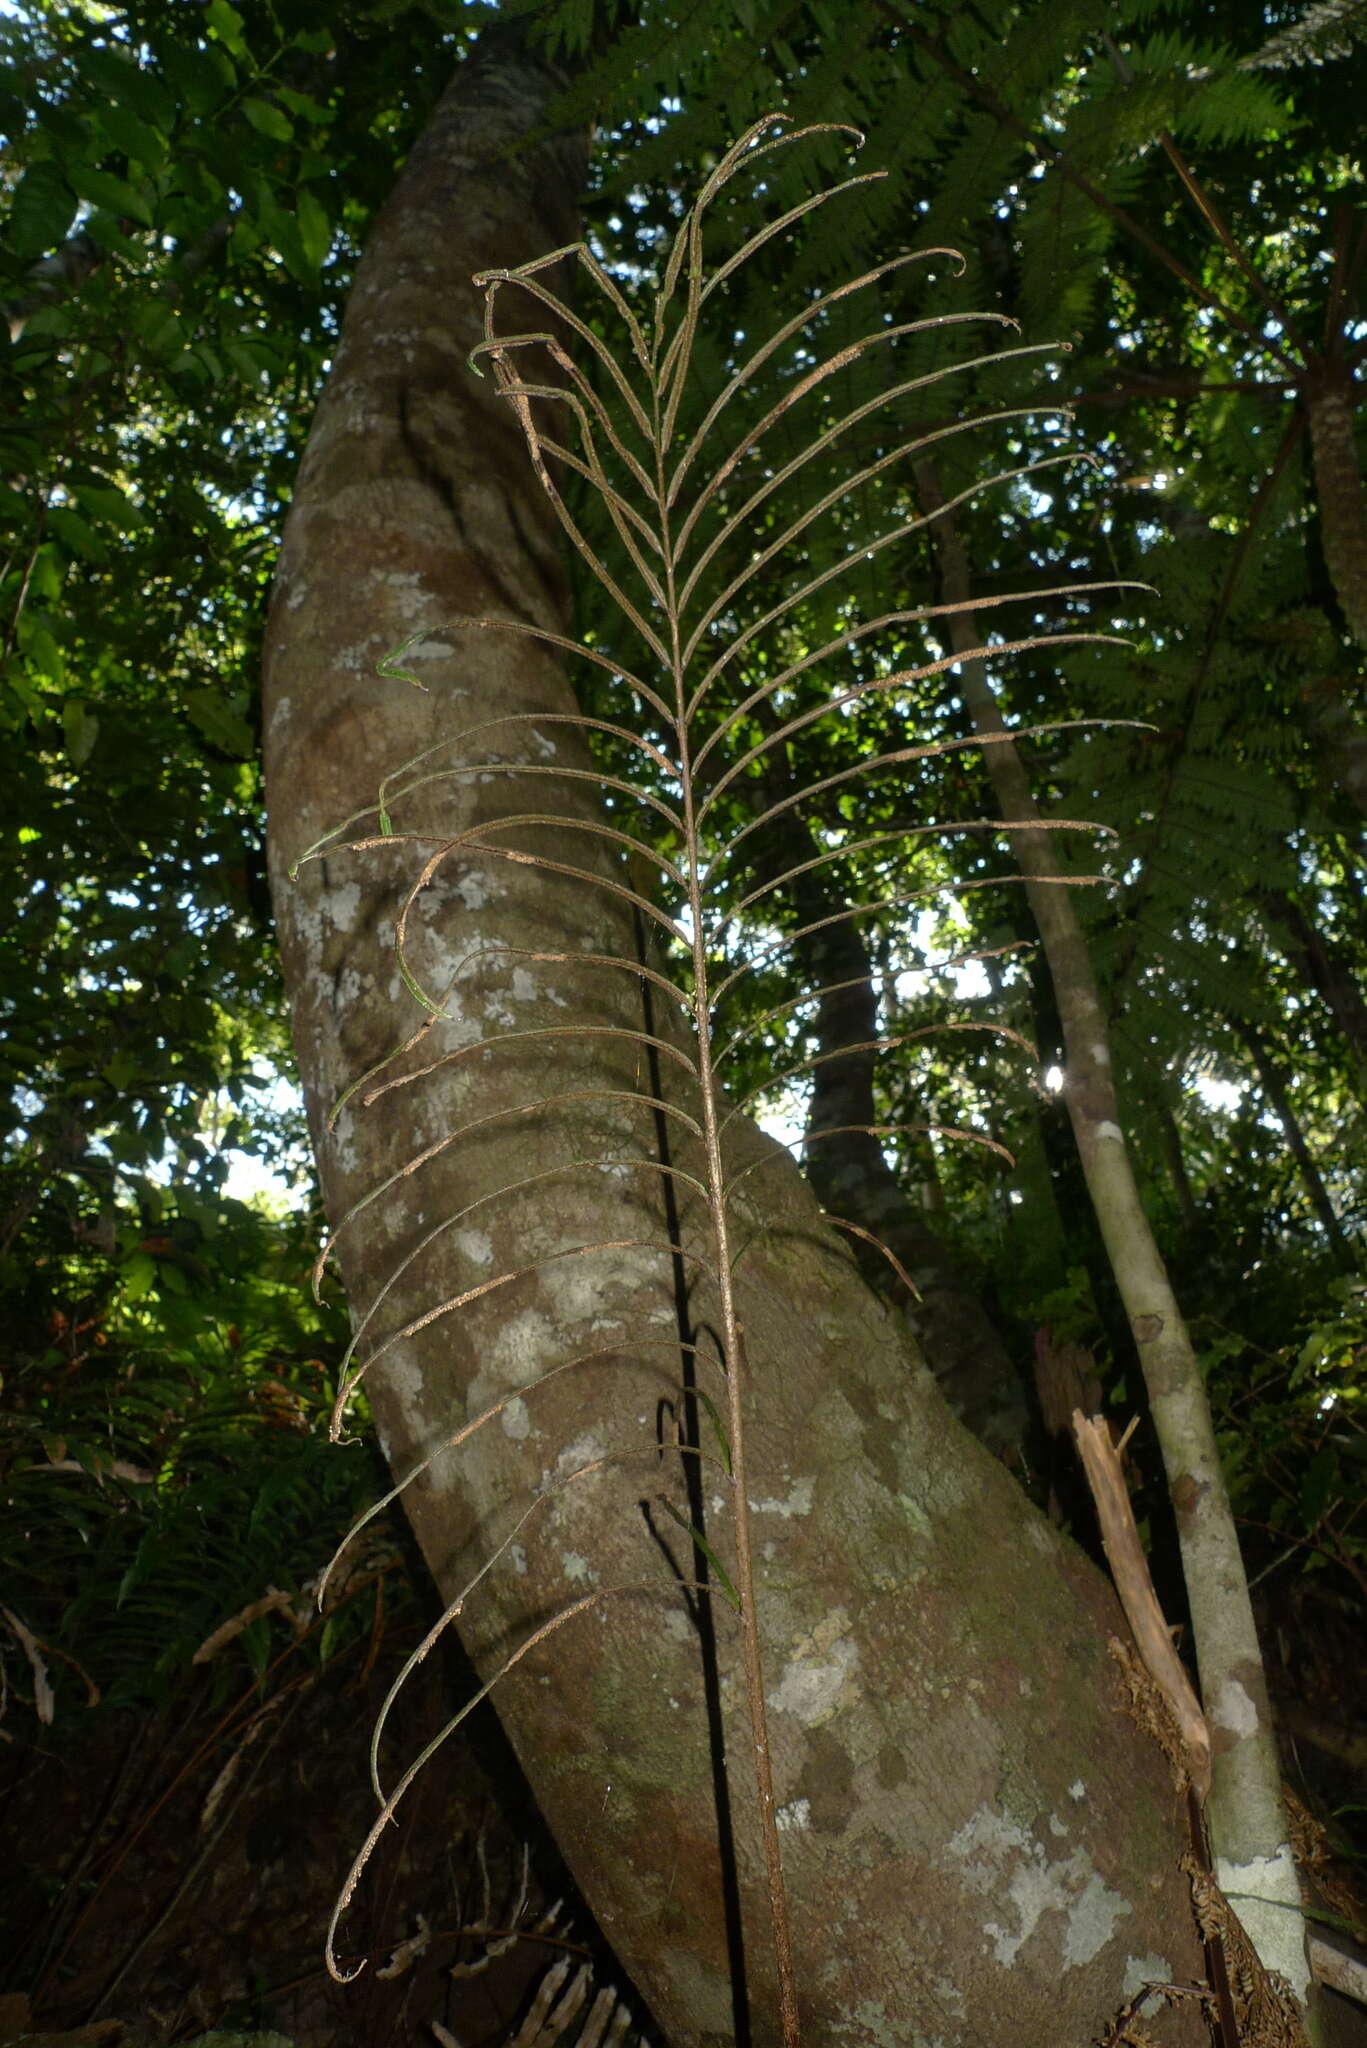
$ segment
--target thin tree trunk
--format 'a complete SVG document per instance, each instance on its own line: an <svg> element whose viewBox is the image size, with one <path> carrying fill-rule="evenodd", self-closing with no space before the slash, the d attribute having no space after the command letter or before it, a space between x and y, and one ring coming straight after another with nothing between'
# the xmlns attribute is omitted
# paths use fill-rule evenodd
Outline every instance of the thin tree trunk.
<svg viewBox="0 0 1367 2048"><path fill-rule="evenodd" d="M1343 791L1360 814L1367 818L1367 730L1351 706L1339 677L1328 677L1308 687L1304 699L1306 715L1318 739L1320 760L1325 777Z"/></svg>
<svg viewBox="0 0 1367 2048"><path fill-rule="evenodd" d="M1265 1098L1277 1117L1312 1209L1324 1231L1331 1252L1339 1265L1349 1270L1354 1264L1351 1251L1327 1189L1306 1140L1289 1098L1284 1079L1265 1041L1255 1029L1245 1026L1238 1030L1252 1057Z"/></svg>
<svg viewBox="0 0 1367 2048"><path fill-rule="evenodd" d="M1341 354L1314 363L1304 379L1302 395L1310 426L1323 553L1348 630L1361 648L1367 648L1367 504L1355 446L1354 423L1358 395L1355 375Z"/></svg>
<svg viewBox="0 0 1367 2048"><path fill-rule="evenodd" d="M1178 1210L1184 1224L1190 1227L1197 1221L1198 1207L1186 1168L1180 1129L1172 1109L1160 1094L1156 1102L1155 1110L1164 1158L1177 1202Z"/></svg>
<svg viewBox="0 0 1367 2048"><path fill-rule="evenodd" d="M1309 422L1322 552L1344 624L1359 649L1367 649L1367 505L1357 453L1354 425L1358 399L1357 379L1341 353L1342 337L1338 335L1339 354L1313 362L1302 381L1302 400ZM1335 677L1308 692L1307 712L1320 738L1325 770L1362 813L1367 816L1367 733L1361 720L1361 680L1345 687Z"/></svg>
<svg viewBox="0 0 1367 2048"><path fill-rule="evenodd" d="M1139 1354L1177 1520L1205 1709L1211 1723L1215 1761L1209 1815L1219 1878L1267 1966L1281 1971L1305 2003L1310 1987L1305 1935L1260 1647L1201 1371L1143 1206L1125 1143L1114 1079L1108 1025L1083 933L1048 832L1026 829L1010 834L1057 995L1066 1053L1064 1093L1087 1185ZM1027 776L999 710L983 659L962 661L961 686L1004 821L1029 828L1041 822ZM973 597L966 558L932 463L917 463L918 489L932 528L946 602L966 606ZM956 610L946 620L953 647L965 653L984 644L972 611Z"/></svg>
<svg viewBox="0 0 1367 2048"><path fill-rule="evenodd" d="M1027 1418L1021 1381L980 1297L981 1281L951 1252L893 1172L874 1129L881 1121L873 1095L878 1043L887 1028L880 1023L869 953L857 923L839 915L846 904L819 872L798 873L789 892L799 927L817 927L793 945L802 985L825 991L817 1004L817 1061L813 1068L803 1168L825 1211L866 1231L890 1252L916 1288L910 1299L885 1256L871 1244L855 1243L856 1256L870 1283L900 1306L949 1405L982 1442L1009 1462L1021 1453ZM800 869L819 855L821 849L803 820L788 810L755 836L751 861L762 880ZM779 803L792 790L789 781L772 772L762 783L765 806Z"/></svg>
<svg viewBox="0 0 1367 2048"><path fill-rule="evenodd" d="M518 263L570 240L583 137L539 138L552 79L514 45L488 38L455 81L370 237L292 506L267 633L265 705L273 877L302 1078L381 1438L436 1582L454 1603L477 1567L489 1570L460 1617L469 1652L486 1677L528 1644L494 1697L570 1866L675 2048L779 2038L732 1614L718 1603L719 1699L750 1980L750 2021L739 2007L687 1537L668 1517L690 1513L677 1456L687 1342L715 1395L722 1390L696 1192L681 1178L671 1226L641 1032L641 978L594 962L641 959L614 865L579 826L606 816L592 766L559 662L527 638L453 625L471 613L564 628L566 600L551 516L513 419L464 368L482 310L469 273ZM736 1123L737 1212L749 1233L735 1273L750 1360L749 1503L760 1534L758 1607L802 2017L810 2047L924 2039L984 2048L1098 2039L1138 1980L1197 1972L1172 1799L1161 1758L1116 1708L1104 1640L1117 1610L1107 1588L949 1415L896 1318L873 1298L782 1148ZM380 777L444 742L429 768L472 762L462 778L389 790L388 833L368 856L331 853L290 880L290 865L322 834L375 800ZM408 917L408 969L444 998L438 1018L418 1008L395 969L393 923L433 847L448 854ZM469 827L532 810L553 822L507 828L511 848L598 874L602 887L454 840ZM332 1110L342 1092L421 1024L427 1036L375 1079L406 1084ZM708 1542L732 1556L723 1473L706 1429ZM620 1032L502 1044L489 1037L581 1024ZM1163 2022L1186 2044L1202 2031L1191 2000ZM421 689L376 665L401 643ZM456 1450L451 1433L493 1405L492 1423ZM696 1166L684 1134L670 1170ZM379 1183L385 1198L343 1219ZM548 1632L568 1598L579 1615Z"/></svg>
<svg viewBox="0 0 1367 2048"><path fill-rule="evenodd" d="M1276 944L1304 981L1323 1001L1360 1066L1367 1072L1367 1004L1352 972L1314 924L1300 903L1286 891L1259 891L1254 899L1270 926Z"/></svg>

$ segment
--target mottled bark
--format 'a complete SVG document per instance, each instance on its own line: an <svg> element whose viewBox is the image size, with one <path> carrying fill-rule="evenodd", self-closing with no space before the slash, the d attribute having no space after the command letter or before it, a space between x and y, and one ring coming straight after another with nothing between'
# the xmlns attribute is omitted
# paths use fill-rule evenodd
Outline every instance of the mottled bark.
<svg viewBox="0 0 1367 2048"><path fill-rule="evenodd" d="M719 2048L736 2040L715 1805L685 1541L653 1501L688 1502L669 1444L680 1399L679 1271L706 1385L719 1392L696 1190L679 1178L676 1228L665 1218L648 1061L625 1037L506 1038L578 1023L641 1030L641 977L592 959L639 957L622 897L452 838L482 820L497 843L614 880L613 859L579 827L602 815L585 746L559 719L575 708L559 664L528 639L453 627L457 615L489 613L563 629L567 604L552 522L511 417L463 366L479 328L473 269L518 262L570 238L581 138L505 152L541 122L549 80L513 47L488 45L455 81L372 234L293 501L268 629L265 705L273 871L295 1036L329 1212L338 1221L377 1183L389 1191L341 1229L343 1272L374 1363L367 1380L385 1452L401 1476L434 1459L404 1496L419 1542L448 1599L494 1554L461 1631L485 1675L568 1599L592 1602L520 1660L495 1697L545 1812L601 1923L677 2048ZM1197 1973L1171 1790L1160 1758L1116 1708L1104 1637L1116 1614L1106 1586L947 1412L896 1318L870 1294L782 1149L741 1123L733 1147L746 1249L737 1269L753 1377L750 1502L761 1544L759 1605L805 2035L811 2044L1088 2042L1140 1981ZM776 2040L732 1615L718 1608L721 1690L758 2045ZM392 839L366 857L331 854L289 882L288 867L320 834L374 799L379 777L463 729L521 714L428 764L478 763L477 772L391 794ZM423 1041L385 1072L411 1083L327 1117L340 1092L425 1019L396 973L392 930L408 883L442 845L450 849L409 918L410 968L445 1002ZM723 1474L705 1465L709 1541L732 1554ZM680 1096L665 992L656 991L663 1091ZM1155 2024L1165 2040L1197 2041L1201 2024L1190 2000ZM415 633L404 664L427 687L376 675L376 662ZM457 1451L441 1451L454 1428L501 1400L494 1422ZM694 1159L677 1121L670 1142L680 1175ZM533 808L556 823L490 827Z"/></svg>
<svg viewBox="0 0 1367 2048"><path fill-rule="evenodd" d="M1202 1374L1138 1190L1126 1145L1112 1066L1109 1027L1083 932L1049 832L1037 829L1041 820L1023 763L1001 715L984 659L965 658L959 682L1003 819L1020 828L1009 835L1054 984L1065 1047L1064 1093L1085 1178L1140 1359L1177 1522L1205 1710L1212 1729L1214 1760L1210 1821L1218 1873L1266 1964L1281 1971L1303 2000L1309 1993L1309 1970L1261 1652ZM933 531L946 602L965 608L973 598L968 566L952 513L940 513L945 500L931 462L916 464L918 488ZM951 644L964 655L985 645L973 612L960 608L946 615Z"/></svg>

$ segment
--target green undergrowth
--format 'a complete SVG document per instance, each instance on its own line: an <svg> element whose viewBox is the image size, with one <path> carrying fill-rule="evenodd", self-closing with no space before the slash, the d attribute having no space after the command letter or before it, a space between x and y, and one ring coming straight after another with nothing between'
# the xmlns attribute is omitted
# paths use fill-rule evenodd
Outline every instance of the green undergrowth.
<svg viewBox="0 0 1367 2048"><path fill-rule="evenodd" d="M391 1545L379 1540L358 1557L326 1614L319 1615L311 1584L377 1485L371 1453L361 1444L335 1449L320 1426L331 1404L344 1319L336 1304L311 1304L303 1287L309 1252L307 1224L220 1197L211 1204L168 1196L121 1257L40 1255L24 1291L25 1318L5 1366L0 1425L0 1549L7 1559L0 1633L8 1700L0 1732L13 1741L67 1734L93 1711L164 1707L199 1660L212 1668L212 1704L266 1670L288 1646L322 1663L373 1621L383 1582L403 1580Z"/></svg>

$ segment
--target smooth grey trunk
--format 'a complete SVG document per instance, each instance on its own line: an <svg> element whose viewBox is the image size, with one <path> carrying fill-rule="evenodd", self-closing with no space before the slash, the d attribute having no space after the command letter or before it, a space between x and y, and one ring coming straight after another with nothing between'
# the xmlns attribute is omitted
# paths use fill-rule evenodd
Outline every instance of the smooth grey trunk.
<svg viewBox="0 0 1367 2048"><path fill-rule="evenodd" d="M1064 1093L1086 1183L1140 1359L1178 1528L1205 1713L1210 1724L1214 1765L1208 1817L1218 1877L1267 1967L1282 1972L1303 2004L1311 1991L1305 1925L1284 1805L1265 1675L1244 1569L1201 1370L1141 1199L1126 1145L1113 1072L1109 1029L1085 937L1048 831L1025 829L1010 834L1053 983L1065 1046ZM984 659L966 658L960 665L960 688L981 748L1003 821L1037 827L1041 819L1022 761L1002 717ZM973 598L968 562L933 465L924 459L916 465L918 489L932 528L946 603L967 607ZM985 645L972 610L961 608L946 617L951 644L964 655Z"/></svg>
<svg viewBox="0 0 1367 2048"><path fill-rule="evenodd" d="M453 624L486 613L563 630L569 608L553 522L513 418L464 366L481 324L473 270L518 263L571 238L582 137L507 148L539 129L553 81L513 43L487 41L450 89L371 235L294 496L267 630L265 708L273 876L300 1071L381 1437L425 1557L449 1601L490 1564L459 1625L483 1675L540 1631L495 1698L570 1867L675 2048L721 2048L738 2040L697 1632L680 1580L693 1577L687 1542L664 1510L689 1503L675 1451L686 1341L716 1394L715 1306L695 1189L679 1177L677 1230L667 1229L649 1063L623 1032L642 1029L642 979L592 957L640 959L614 863L582 829L603 799L559 661L527 638ZM1199 1973L1166 1765L1118 1707L1104 1640L1117 1615L1108 1587L948 1413L899 1322L869 1292L786 1153L743 1122L733 1143L746 1248L737 1270L753 1386L748 1438L772 1752L808 2042L1071 2046L1099 2038L1140 1983ZM721 1698L757 2048L778 2038L733 1618L717 1604ZM392 835L366 854L331 853L290 880L291 863L424 749L483 723L447 760L469 771L390 795ZM395 966L394 927L410 883L441 855L407 922L409 970L445 1000L436 1021L411 998ZM343 1091L422 1025L426 1035L376 1079L407 1083L328 1116ZM724 1559L733 1551L719 1470L703 1464L709 1540ZM1190 1999L1153 2023L1163 2041L1195 2043L1202 2025ZM498 852L497 846L596 874L597 886ZM662 1094L676 1099L668 1025L659 1025ZM493 1405L491 1424L455 1451L450 1434ZM376 666L415 634L402 663L423 689ZM452 845L481 819L497 844ZM675 1172L697 1163L676 1123ZM492 827L534 808L549 822ZM347 1215L386 1180L384 1200ZM568 1600L577 1618L546 1632Z"/></svg>

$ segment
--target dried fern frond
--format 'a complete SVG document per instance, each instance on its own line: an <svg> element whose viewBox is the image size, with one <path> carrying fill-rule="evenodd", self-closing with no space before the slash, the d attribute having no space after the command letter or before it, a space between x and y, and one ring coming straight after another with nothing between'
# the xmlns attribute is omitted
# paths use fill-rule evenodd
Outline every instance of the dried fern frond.
<svg viewBox="0 0 1367 2048"><path fill-rule="evenodd" d="M973 428L956 416L952 379L990 358L958 349L958 330L1006 325L998 314L905 316L895 296L910 268L953 252L906 252L779 315L759 340L736 332L725 288L743 267L770 265L811 214L868 181L858 174L750 231L722 223L723 254L709 264L708 228L740 179L750 221L769 157L815 134L767 120L726 151L684 219L650 304L641 309L582 243L513 269L484 272L486 337L474 354L517 417L536 473L617 624L589 647L506 616L433 622L432 632L530 639L588 666L612 712L579 717L514 710L456 732L385 780L376 803L311 850L407 858L416 870L397 924L398 973L422 1013L415 1030L350 1091L350 1114L442 1075L468 1107L344 1216L332 1236L383 1227L387 1199L455 1145L472 1151L519 1118L545 1134L534 1168L437 1219L402 1254L355 1329L335 1425L365 1372L438 1320L509 1313L537 1286L639 1277L638 1320L484 1401L396 1486L390 1500L480 1431L512 1435L554 1379L651 1366L659 1395L642 1423L643 1565L640 1583L597 1586L540 1619L502 1659L501 1676L571 1621L642 1591L679 1601L696 1627L715 1591L736 1607L785 2041L797 2040L794 1976L770 1758L747 1473L746 1255L757 1229L747 1182L765 1159L742 1135L753 1083L732 1098L726 1086L763 1035L844 985L838 980L765 995L822 932L883 921L896 934L941 888L922 863L937 836L999 829L987 818L942 827L902 800L930 761L971 743L916 729L919 693L966 657L935 642L944 603L858 616L850 593L926 525L905 477L916 456ZM495 1572L512 1569L557 1506L623 1455L570 1446L531 1497L509 1511L467 1583L408 1661L402 1681ZM427 930L509 863L534 870L545 885L545 922L495 947L428 946ZM594 1016L560 1023L471 1022L532 971ZM621 1231L575 1230L571 1185L614 1189ZM388 1701L372 1752L380 1814L337 1910L424 1758L385 1791L377 1762ZM389 1296L431 1267L443 1275L426 1308L386 1330ZM999 662L1043 644L1113 637L1080 628L1062 636L1028 630L971 652ZM860 802L898 791L897 829L861 825ZM874 1055L925 1041L929 1030L892 1025L860 1049ZM1052 456L966 486L953 504L1060 460ZM1033 608L1082 594L1071 585L993 603ZM555 285L568 264L595 296L571 306ZM829 1054L782 1064L773 1080L800 1085ZM710 1496L727 1500L725 1543L708 1526ZM496 1215L512 1251L486 1258ZM665 1453L678 1454L672 1499L660 1479ZM446 1277L456 1252L473 1271L461 1285ZM684 1532L683 1561L668 1550L668 1521ZM994 415L1058 414L1054 400ZM500 325L510 294L525 325ZM557 1076L574 1051L576 1084Z"/></svg>

